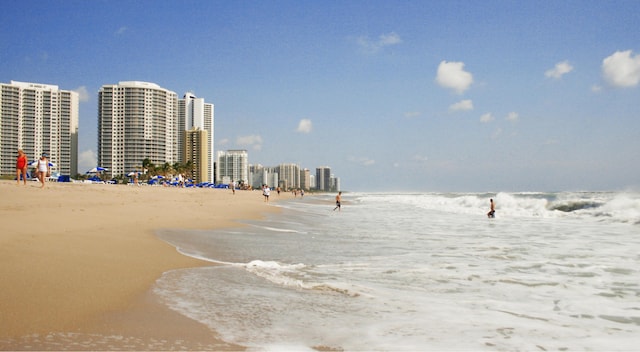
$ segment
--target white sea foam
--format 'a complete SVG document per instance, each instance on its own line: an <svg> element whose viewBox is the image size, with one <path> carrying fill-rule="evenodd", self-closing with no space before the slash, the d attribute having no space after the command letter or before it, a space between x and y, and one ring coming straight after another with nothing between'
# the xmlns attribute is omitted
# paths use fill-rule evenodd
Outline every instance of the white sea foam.
<svg viewBox="0 0 640 352"><path fill-rule="evenodd" d="M640 332L639 231L637 214L640 207L638 194L590 193L500 193L496 194L345 194L342 213L332 212L332 197L299 199L283 204L285 211L242 231L190 232L166 234L165 238L181 249L228 265L165 273L154 288L170 307L217 330L223 338L259 351L287 348L301 350L319 346L348 350L635 350ZM496 199L498 218L487 220L488 198ZM271 231L267 228L286 229L291 231Z"/></svg>

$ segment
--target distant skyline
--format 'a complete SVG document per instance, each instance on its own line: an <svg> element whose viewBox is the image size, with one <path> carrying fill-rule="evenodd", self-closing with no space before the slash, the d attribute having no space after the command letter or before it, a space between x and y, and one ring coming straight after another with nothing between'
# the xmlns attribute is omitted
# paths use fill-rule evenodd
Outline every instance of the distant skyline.
<svg viewBox="0 0 640 352"><path fill-rule="evenodd" d="M26 0L7 6L0 14L0 82L18 81L51 84L80 94L79 171L96 166L98 92L101 86L126 81L148 81L183 96L187 91L215 105L215 150L247 149L250 164L275 165L291 162L312 170L326 164L340 177L344 191L555 191L640 189L640 43L636 29L640 23L640 1L335 1L321 2L287 1L44 1Z"/></svg>

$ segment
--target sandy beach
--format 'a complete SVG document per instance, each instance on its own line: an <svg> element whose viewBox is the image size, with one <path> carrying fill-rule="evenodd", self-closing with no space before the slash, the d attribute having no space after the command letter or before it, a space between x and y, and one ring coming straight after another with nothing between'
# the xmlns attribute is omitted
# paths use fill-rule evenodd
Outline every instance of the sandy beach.
<svg viewBox="0 0 640 352"><path fill-rule="evenodd" d="M166 308L152 297L150 289L157 278L165 271L211 264L181 255L175 248L155 237L154 229L205 229L239 226L234 219L255 219L278 208L266 205L259 191L237 191L234 196L230 190L67 183L50 183L42 190L35 181L18 187L14 181L0 181L0 278L0 350L119 350L201 349L236 350L243 348L222 342L215 332Z"/></svg>

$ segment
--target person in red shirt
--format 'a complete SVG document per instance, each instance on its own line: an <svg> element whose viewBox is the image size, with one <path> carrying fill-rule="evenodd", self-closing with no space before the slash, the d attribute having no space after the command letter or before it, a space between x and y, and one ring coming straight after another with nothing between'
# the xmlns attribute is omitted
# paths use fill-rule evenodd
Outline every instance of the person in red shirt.
<svg viewBox="0 0 640 352"><path fill-rule="evenodd" d="M21 148L18 151L18 155L16 163L16 173L17 185L19 185L20 181L20 176L21 174L24 181L24 185L28 184L27 183L27 169L28 159L26 155Z"/></svg>

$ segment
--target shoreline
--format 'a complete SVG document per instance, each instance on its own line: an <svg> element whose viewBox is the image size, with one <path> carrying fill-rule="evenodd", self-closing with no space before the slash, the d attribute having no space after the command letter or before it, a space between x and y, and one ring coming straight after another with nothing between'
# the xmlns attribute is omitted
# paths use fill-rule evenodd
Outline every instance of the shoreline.
<svg viewBox="0 0 640 352"><path fill-rule="evenodd" d="M44 190L35 183L17 186L15 182L2 180L0 184L0 225L0 271L4 288L0 293L0 349L56 349L73 344L75 349L156 349L195 349L238 350L244 347L227 344L206 326L183 316L154 300L150 293L153 284L165 271L202 266L213 265L181 254L177 249L156 236L154 231L162 229L211 229L242 226L237 219L258 219L279 208L265 205L260 192L238 191L234 196L230 190L163 187L61 183L48 183Z"/></svg>

